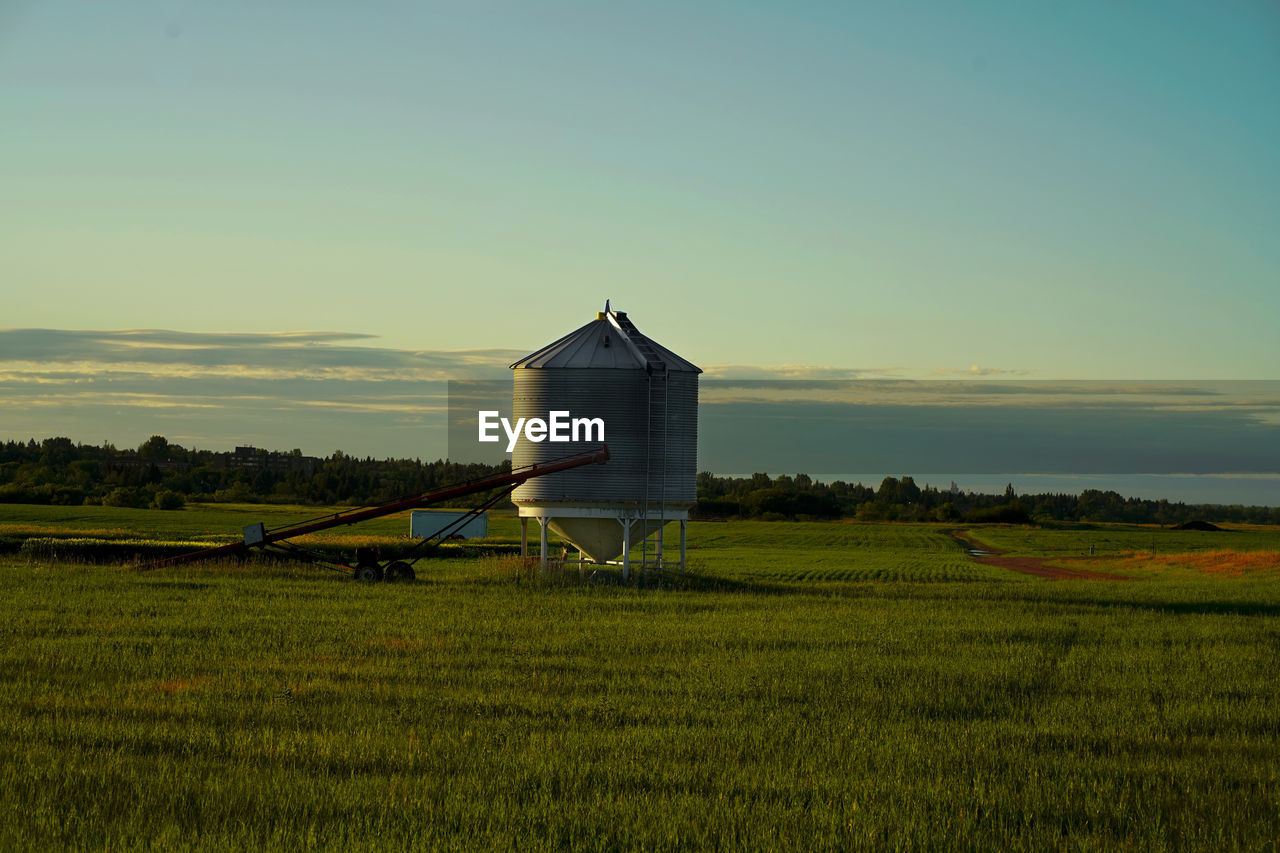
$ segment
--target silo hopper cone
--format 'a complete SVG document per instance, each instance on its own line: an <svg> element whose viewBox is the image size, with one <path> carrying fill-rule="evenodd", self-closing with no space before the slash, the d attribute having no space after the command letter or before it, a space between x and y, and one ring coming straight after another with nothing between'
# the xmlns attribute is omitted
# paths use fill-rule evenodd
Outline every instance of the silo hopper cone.
<svg viewBox="0 0 1280 853"><path fill-rule="evenodd" d="M568 541L597 563L603 563L621 556L623 548L623 526L616 518L571 518L555 518L549 522L550 529ZM640 522L631 522L631 540L633 544L638 544L636 540L642 529Z"/></svg>

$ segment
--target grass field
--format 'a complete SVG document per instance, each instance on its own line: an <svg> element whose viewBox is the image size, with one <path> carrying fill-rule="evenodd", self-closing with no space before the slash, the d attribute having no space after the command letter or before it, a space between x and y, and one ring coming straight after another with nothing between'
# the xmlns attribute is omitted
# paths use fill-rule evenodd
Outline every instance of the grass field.
<svg viewBox="0 0 1280 853"><path fill-rule="evenodd" d="M122 566L43 561L16 551L0 559L0 849L779 849L1274 849L1280 834L1280 586L1280 532L1260 530L1198 535L1140 528L975 528L971 535L1004 551L1133 574L1134 582L1044 581L971 561L941 526L749 523L690 525L691 575L621 583L615 576L537 575L504 558L448 559L421 565L417 585L364 585L304 565L212 564L138 575ZM315 512L257 507L169 513L99 508L0 507L0 536L222 540L273 510L280 524ZM408 524L394 519L350 530L394 546ZM1214 572L1215 554L1252 555L1261 562L1235 573ZM495 541L514 541L519 525L499 517L491 525ZM1138 567L1155 537L1158 561Z"/></svg>

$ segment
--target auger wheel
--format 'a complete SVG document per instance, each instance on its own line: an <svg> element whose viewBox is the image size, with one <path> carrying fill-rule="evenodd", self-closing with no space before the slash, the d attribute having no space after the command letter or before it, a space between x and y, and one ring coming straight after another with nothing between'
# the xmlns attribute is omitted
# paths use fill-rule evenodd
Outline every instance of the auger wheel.
<svg viewBox="0 0 1280 853"><path fill-rule="evenodd" d="M376 563L361 563L356 568L354 574L354 579L361 582L370 583L375 583L383 580L383 569Z"/></svg>
<svg viewBox="0 0 1280 853"><path fill-rule="evenodd" d="M412 566L406 562L402 561L394 561L385 566L384 579L388 582L413 582L416 578L416 574Z"/></svg>

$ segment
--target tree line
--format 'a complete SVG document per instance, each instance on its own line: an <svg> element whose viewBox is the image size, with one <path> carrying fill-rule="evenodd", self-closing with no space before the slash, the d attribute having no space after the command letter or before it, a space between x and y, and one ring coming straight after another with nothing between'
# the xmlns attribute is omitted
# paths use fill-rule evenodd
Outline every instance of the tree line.
<svg viewBox="0 0 1280 853"><path fill-rule="evenodd" d="M0 442L0 503L122 506L179 509L189 502L283 503L313 505L373 505L508 470L510 465L462 464L441 460L355 458L338 450L328 457L307 457L299 449L283 452L241 447L232 452L190 449L169 442L162 436L153 436L134 449L78 444L65 437ZM1191 504L1120 496L1115 491L1086 490L1079 494L1017 494L1012 485L995 495L918 486L911 476L887 477L875 488L858 483L816 481L806 474L733 478L702 472L697 475L697 519L811 520L849 518L871 521L1006 522L1081 521L1172 524L1196 519L1280 525L1280 507ZM487 496L474 494L455 503L478 506Z"/></svg>
<svg viewBox="0 0 1280 853"><path fill-rule="evenodd" d="M1194 520L1268 524L1280 524L1280 507L1197 504L1125 497L1116 492L1087 489L1078 495L1066 493L1018 494L1010 483L1000 495L945 490L929 485L920 487L911 476L887 477L875 488L858 483L813 481L807 474L772 476L759 472L748 478L719 477L704 471L697 476L697 516L704 519L812 520L846 518L870 521L942 521L1029 523L1043 521L1086 521L1168 525Z"/></svg>
<svg viewBox="0 0 1280 853"><path fill-rule="evenodd" d="M241 447L233 453L190 449L168 442L163 436L153 436L136 449L120 449L107 442L100 446L77 444L63 437L0 444L0 502L72 505L98 505L180 509L188 502L234 502L364 506L382 503L502 471L504 466L454 463L442 460L356 458L337 450L328 457L306 457L298 450L283 452ZM458 505L479 505L483 496L457 500Z"/></svg>

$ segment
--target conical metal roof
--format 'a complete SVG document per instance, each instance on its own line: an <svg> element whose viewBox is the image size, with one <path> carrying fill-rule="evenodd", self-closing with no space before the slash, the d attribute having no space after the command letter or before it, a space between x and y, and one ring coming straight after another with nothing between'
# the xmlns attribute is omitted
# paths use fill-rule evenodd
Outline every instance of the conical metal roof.
<svg viewBox="0 0 1280 853"><path fill-rule="evenodd" d="M628 318L625 312L611 310L607 301L605 311L599 312L595 320L510 365L511 369L583 368L645 369L700 373L701 369L640 333Z"/></svg>

